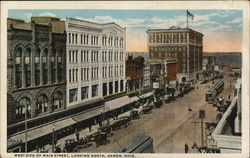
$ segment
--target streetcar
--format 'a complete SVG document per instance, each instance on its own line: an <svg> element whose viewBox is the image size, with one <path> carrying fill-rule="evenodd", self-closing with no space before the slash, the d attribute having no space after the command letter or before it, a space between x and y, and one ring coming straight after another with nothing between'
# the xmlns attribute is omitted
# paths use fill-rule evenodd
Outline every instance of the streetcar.
<svg viewBox="0 0 250 158"><path fill-rule="evenodd" d="M224 82L225 81L221 80L215 84L206 94L205 100L208 101L210 101L214 99L221 93L224 88Z"/></svg>
<svg viewBox="0 0 250 158"><path fill-rule="evenodd" d="M125 153L154 153L153 146L153 139L149 136L141 136L137 137L134 141L133 140L131 144L124 149L123 150L122 152Z"/></svg>

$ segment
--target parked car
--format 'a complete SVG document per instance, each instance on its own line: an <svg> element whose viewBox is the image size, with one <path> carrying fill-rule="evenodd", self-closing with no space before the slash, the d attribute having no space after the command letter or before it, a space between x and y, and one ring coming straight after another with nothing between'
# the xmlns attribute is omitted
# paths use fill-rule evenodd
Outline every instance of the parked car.
<svg viewBox="0 0 250 158"><path fill-rule="evenodd" d="M162 100L156 100L158 101L154 102L154 107L156 108L160 108L162 106L163 102Z"/></svg>
<svg viewBox="0 0 250 158"><path fill-rule="evenodd" d="M99 127L98 130L100 132L106 132L108 137L111 137L113 135L111 131L111 128L109 124L105 124L105 125Z"/></svg>
<svg viewBox="0 0 250 158"><path fill-rule="evenodd" d="M143 107L142 111L144 114L152 112L152 108L153 109L151 105L146 105L144 106Z"/></svg>
<svg viewBox="0 0 250 158"><path fill-rule="evenodd" d="M114 122L110 124L111 129L114 130L118 129L125 128L129 125L131 124L131 120L130 116L125 116L123 117L118 118L115 122Z"/></svg>
<svg viewBox="0 0 250 158"><path fill-rule="evenodd" d="M62 152L68 152L66 153L71 152L78 152L77 141L74 139L69 139L65 140L64 148L63 146Z"/></svg>
<svg viewBox="0 0 250 158"><path fill-rule="evenodd" d="M131 111L130 112L130 118L133 119L140 119L140 115L138 110L133 110Z"/></svg>

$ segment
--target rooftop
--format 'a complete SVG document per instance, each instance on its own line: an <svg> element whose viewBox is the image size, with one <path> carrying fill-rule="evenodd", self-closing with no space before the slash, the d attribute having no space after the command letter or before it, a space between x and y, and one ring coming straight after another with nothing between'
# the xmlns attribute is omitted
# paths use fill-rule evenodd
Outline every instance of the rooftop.
<svg viewBox="0 0 250 158"><path fill-rule="evenodd" d="M43 16L32 16L31 19L32 23L34 22L36 24L45 25L49 26L50 23L52 27L52 32L57 33L63 33L65 30L65 26L64 21L60 21L60 19L55 17ZM8 26L12 25L14 29L27 30L31 30L31 23L26 23L24 20L12 18L7 18L7 22Z"/></svg>
<svg viewBox="0 0 250 158"><path fill-rule="evenodd" d="M190 32L194 32L202 35L203 37L203 34L199 32L189 28L183 28L172 26L167 29L148 29L146 32L146 33L151 32L171 32L175 31L173 32L178 31L184 31L182 32L186 31L185 32L189 31Z"/></svg>

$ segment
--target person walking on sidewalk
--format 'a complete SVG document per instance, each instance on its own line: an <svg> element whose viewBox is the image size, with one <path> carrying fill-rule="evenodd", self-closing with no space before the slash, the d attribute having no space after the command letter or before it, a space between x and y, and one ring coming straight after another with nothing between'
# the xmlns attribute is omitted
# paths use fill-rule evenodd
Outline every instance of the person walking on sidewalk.
<svg viewBox="0 0 250 158"><path fill-rule="evenodd" d="M188 144L186 142L184 148L185 149L185 153L188 153L189 149Z"/></svg>
<svg viewBox="0 0 250 158"><path fill-rule="evenodd" d="M76 138L76 140L79 141L79 132L77 128L76 130L76 134L75 132Z"/></svg>

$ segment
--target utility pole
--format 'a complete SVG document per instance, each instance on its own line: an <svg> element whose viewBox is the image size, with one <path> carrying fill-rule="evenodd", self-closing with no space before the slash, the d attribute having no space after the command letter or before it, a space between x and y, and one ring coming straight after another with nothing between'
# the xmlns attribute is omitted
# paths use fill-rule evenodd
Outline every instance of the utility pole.
<svg viewBox="0 0 250 158"><path fill-rule="evenodd" d="M199 117L201 120L201 146L205 145L204 144L203 137L203 120L205 117L205 110L199 110Z"/></svg>
<svg viewBox="0 0 250 158"><path fill-rule="evenodd" d="M27 104L24 106L26 106L25 109L25 153L27 153Z"/></svg>

